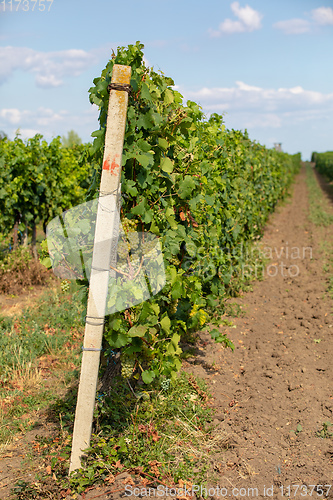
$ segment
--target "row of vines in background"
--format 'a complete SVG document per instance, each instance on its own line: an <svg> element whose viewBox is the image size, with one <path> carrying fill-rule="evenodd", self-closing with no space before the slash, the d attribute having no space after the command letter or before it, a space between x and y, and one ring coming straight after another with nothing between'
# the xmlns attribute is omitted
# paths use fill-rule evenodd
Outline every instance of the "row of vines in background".
<svg viewBox="0 0 333 500"><path fill-rule="evenodd" d="M4 138L0 143L0 225L2 235L6 235L14 229L13 242L15 248L18 243L18 233L22 234L22 242L27 243L28 229L32 232L32 243L33 251L36 257L36 225L42 222L44 229L51 219L65 210L85 201L87 189L90 184L94 168L92 163L89 159L89 145L79 145L69 148L63 147L60 137L54 138L50 143L46 142L40 134L36 134L33 138L24 141L17 135L13 141Z"/></svg>
<svg viewBox="0 0 333 500"><path fill-rule="evenodd" d="M333 180L333 152L331 151L329 152L321 153L313 152L312 155L311 162L315 162L316 168L318 172L326 176L330 182L331 181Z"/></svg>
<svg viewBox="0 0 333 500"><path fill-rule="evenodd" d="M102 162L109 95L107 87L110 82L114 63L128 65L132 68L131 84L132 92L129 99L122 165L122 198L121 219L130 221L137 231L150 231L161 238L167 275L167 284L155 297L126 311L108 316L104 335L111 350L121 349L125 367L140 367L134 377L142 376L144 382L149 383L156 379L171 378L180 367L180 341L213 320L218 307L223 311L223 301L242 286L241 271L247 260L247 250L261 235L265 222L277 203L285 194L300 166L300 153L293 156L267 148L249 139L247 132L226 129L221 115L214 114L206 119L199 105L191 101L184 105L182 95L173 88L174 80L145 66L141 42L126 47L120 47L90 89L90 101L100 108L100 128L91 135L96 138L91 149L98 167L88 198L97 197ZM211 332L212 337L231 346L227 338L214 328ZM82 282L82 295L86 297L88 284Z"/></svg>

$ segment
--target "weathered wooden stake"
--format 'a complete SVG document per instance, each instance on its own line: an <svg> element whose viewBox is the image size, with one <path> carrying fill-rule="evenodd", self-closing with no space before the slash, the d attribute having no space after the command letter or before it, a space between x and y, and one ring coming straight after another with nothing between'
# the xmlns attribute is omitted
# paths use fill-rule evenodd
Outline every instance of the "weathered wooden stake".
<svg viewBox="0 0 333 500"><path fill-rule="evenodd" d="M90 443L97 384L107 296L112 243L114 236L114 230L117 226L117 199L121 174L122 155L128 100L128 94L125 86L129 87L132 67L114 64L113 70L109 102L102 173L96 223L86 320L81 371L74 426L71 459L69 473L81 467L81 461L82 451L89 447Z"/></svg>

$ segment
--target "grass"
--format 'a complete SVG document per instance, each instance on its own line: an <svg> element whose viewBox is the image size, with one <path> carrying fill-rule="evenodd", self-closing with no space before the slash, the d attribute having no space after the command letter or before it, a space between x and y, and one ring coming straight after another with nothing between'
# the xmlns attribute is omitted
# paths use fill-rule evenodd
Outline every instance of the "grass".
<svg viewBox="0 0 333 500"><path fill-rule="evenodd" d="M11 318L0 316L0 385L1 389L0 404L0 450L5 448L9 444L16 433L28 429L33 422L31 414L45 407L55 399L54 387L50 383L50 376L57 380L58 392L65 386L78 370L80 359L80 351L79 346L82 341L83 328L80 322L80 315L82 307L75 295L66 295L53 291L49 291L44 294L35 307L24 310L21 316Z"/></svg>
<svg viewBox="0 0 333 500"><path fill-rule="evenodd" d="M209 423L212 418L212 412L209 406L209 396L205 384L184 373L167 390L157 390L143 391L134 397L125 381L119 378L112 391L110 397L103 394L97 394L91 445L86 452L82 469L73 473L68 478L68 472L71 448L71 439L74 417L76 397L76 389L70 391L65 399L60 399L50 407L50 413L56 421L61 423L58 434L50 437L37 439L34 443L34 452L30 459L44 462L40 469L48 472L37 475L36 479L30 484L20 481L12 490L15 499L25 498L28 490L31 498L43 499L45 491L51 491L55 495L70 490L71 494L85 491L87 487L101 483L108 484L120 471L134 471L149 480L151 488L161 483L171 487L185 481L189 484L205 484L210 466L210 454L214 450L228 447L228 440L225 434L213 433L213 426Z"/></svg>
<svg viewBox="0 0 333 500"><path fill-rule="evenodd" d="M323 195L323 193L315 177L312 167L308 164L306 164L306 181L308 189L309 194L310 210L310 221L314 223L316 226L320 226L327 227L333 224L333 216L332 211L327 200Z"/></svg>
<svg viewBox="0 0 333 500"><path fill-rule="evenodd" d="M332 209L327 199L324 195L315 177L312 167L308 164L306 164L306 179L309 196L310 210L309 219L317 226L323 228L327 228L333 224L333 216ZM320 248L323 258L323 271L326 275L327 287L327 292L331 299L333 299L333 260L332 241L327 239L330 237L326 235L321 238L320 244Z"/></svg>

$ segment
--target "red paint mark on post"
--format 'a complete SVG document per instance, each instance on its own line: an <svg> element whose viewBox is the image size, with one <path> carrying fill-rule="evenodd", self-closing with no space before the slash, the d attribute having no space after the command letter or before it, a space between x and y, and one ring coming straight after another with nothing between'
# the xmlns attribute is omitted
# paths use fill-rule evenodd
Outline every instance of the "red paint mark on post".
<svg viewBox="0 0 333 500"><path fill-rule="evenodd" d="M112 163L110 168L111 174L112 175L118 175L118 172L120 167L115 160L115 158Z"/></svg>
<svg viewBox="0 0 333 500"><path fill-rule="evenodd" d="M110 171L111 175L118 175L120 166L119 165L116 161L116 159L114 159L110 165L110 159L106 159L103 163L103 170L106 170Z"/></svg>
<svg viewBox="0 0 333 500"><path fill-rule="evenodd" d="M106 159L103 164L103 170L110 170L110 164L108 159Z"/></svg>

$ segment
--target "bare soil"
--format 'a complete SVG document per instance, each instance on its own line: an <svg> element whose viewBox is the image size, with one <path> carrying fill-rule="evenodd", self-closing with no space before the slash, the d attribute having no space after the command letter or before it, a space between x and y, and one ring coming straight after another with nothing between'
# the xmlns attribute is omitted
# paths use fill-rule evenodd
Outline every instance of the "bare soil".
<svg viewBox="0 0 333 500"><path fill-rule="evenodd" d="M212 468L207 478L208 484L208 496L212 498L228 497L263 498L333 498L333 438L328 433L333 431L333 427L323 426L325 422L333 422L333 384L331 367L333 358L333 331L332 300L327 292L327 277L323 269L324 261L323 242L330 246L333 242L332 228L318 228L309 221L309 204L304 168L296 179L291 200L279 206L267 225L263 240L263 246L272 258L263 280L255 282L252 291L230 301L233 308L241 312L237 317L227 317L235 326L226 329L235 346L234 352L212 341L208 334L201 334L197 346L197 355L184 362L184 369L207 380L213 396L213 405L215 409L214 431L226 436L220 450L212 457ZM104 500L124 498L124 482L129 475L122 473L113 484L91 490L80 498ZM15 454L23 454L24 446L14 450L0 460L0 486L17 476L20 462ZM324 180L319 179L323 190L329 192Z"/></svg>
<svg viewBox="0 0 333 500"><path fill-rule="evenodd" d="M31 285L24 290L16 288L16 293L8 294L0 294L0 315L5 316L14 316L18 315L22 313L23 309L28 307L36 303L36 301L45 291L51 284L50 282L47 287L44 285ZM52 280L54 288L56 283Z"/></svg>

